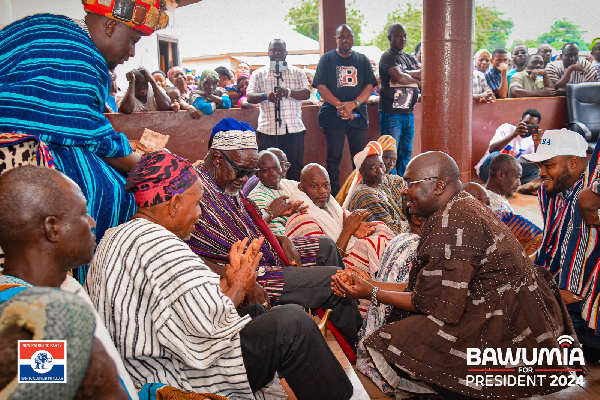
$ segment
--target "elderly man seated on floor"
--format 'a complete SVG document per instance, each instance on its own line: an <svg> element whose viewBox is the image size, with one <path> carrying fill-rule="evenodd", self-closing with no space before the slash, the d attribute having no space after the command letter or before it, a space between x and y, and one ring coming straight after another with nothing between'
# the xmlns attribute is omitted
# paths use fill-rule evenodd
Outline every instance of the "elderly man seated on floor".
<svg viewBox="0 0 600 400"><path fill-rule="evenodd" d="M352 394L352 387L341 366L329 348L313 320L299 307L294 305L280 306L268 312L258 304L236 309L254 288L256 269L262 257L261 248L263 239L243 240L232 244L224 277L220 278L183 241L189 237L200 215L204 187L190 162L163 151L143 156L127 178L126 190L134 194L138 209L130 221L109 230L98 247L86 281L86 287L94 304L109 330L135 383L161 382L196 392L208 391L231 398L253 398L253 394L269 384L277 373L284 378L297 398L313 399L323 395L327 398L348 399Z"/></svg>
<svg viewBox="0 0 600 400"><path fill-rule="evenodd" d="M286 188L285 194L294 202L300 202L308 207L305 212L296 214L289 218L286 229L287 236L291 238L310 237L314 235L326 236L336 241L336 245L342 254L346 267L357 267L372 276L379 270L381 257L389 241L396 235L384 224L380 222L366 222L370 212L363 210L356 210L351 213L339 206L331 194L331 187L328 173L325 168L318 164L313 163L304 167L301 173L301 183Z"/></svg>
<svg viewBox="0 0 600 400"><path fill-rule="evenodd" d="M403 177L386 173L386 166L382 158L383 152L382 146L377 142L370 142L363 151L359 152L354 158L357 172L354 177L347 196L342 207L351 211L362 209L368 210L370 214L368 221L382 221L397 234L404 233L409 229L406 218L402 211L402 198L400 194L404 186Z"/></svg>
<svg viewBox="0 0 600 400"><path fill-rule="evenodd" d="M406 183L403 195L410 214L427 218L422 228L416 257L410 272L408 284L369 282L343 271L334 277L332 285L338 295L355 298L370 298L372 304L384 303L395 308L386 324L367 337L365 344L379 373L398 389L421 393L433 390L445 398L487 398L508 399L543 395L561 390L562 386L552 386L550 376L569 376L568 369L588 370L564 303L551 275L543 268L535 266L506 226L499 221L489 209L463 190L458 167L451 157L441 152L428 152L415 157L408 165L404 175ZM563 335L569 335L573 341L570 360L539 358L535 364L536 375L544 376L537 385L486 385L486 375L468 369L504 369L519 362L509 363L498 362L496 356L489 359L490 349L500 356L522 348L528 358L538 354L540 350L562 352L559 342ZM543 372L550 367L553 372Z"/></svg>
<svg viewBox="0 0 600 400"><path fill-rule="evenodd" d="M249 303L264 303L274 306L280 304L294 304L313 309L332 309L330 320L343 336L337 336L336 331L332 331L347 356L352 360L357 339L357 332L362 322L355 301L334 296L329 284L331 277L344 263L335 243L328 237L314 236L292 240L285 236L277 236L273 234L253 204L239 194L250 173L254 173L258 158L256 134L246 122L239 122L232 118L225 118L214 127L209 150L203 162L196 169L204 189L204 194L200 202L201 214L187 242L193 251L205 260L208 266L221 276L225 276L224 265L228 263L230 248L236 242L245 238L254 239L265 236L261 250L262 254L257 272L255 291L248 296Z"/></svg>

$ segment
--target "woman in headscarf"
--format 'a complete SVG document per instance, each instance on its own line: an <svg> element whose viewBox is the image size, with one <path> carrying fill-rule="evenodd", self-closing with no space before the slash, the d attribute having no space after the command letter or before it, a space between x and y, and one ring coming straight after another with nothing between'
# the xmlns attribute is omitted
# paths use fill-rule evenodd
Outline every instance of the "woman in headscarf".
<svg viewBox="0 0 600 400"><path fill-rule="evenodd" d="M491 53L486 49L482 49L477 51L474 57L474 70L479 71L485 74L488 70L490 65L491 59Z"/></svg>
<svg viewBox="0 0 600 400"><path fill-rule="evenodd" d="M385 173L390 174L395 167L397 159L397 152L396 141L391 135L382 135L377 141L381 146L383 151L382 158L386 167ZM335 198L341 206L343 204L348 194L353 181L356 174L356 170L354 170L347 179Z"/></svg>
<svg viewBox="0 0 600 400"><path fill-rule="evenodd" d="M231 101L228 95L216 90L220 79L219 78L218 73L212 70L206 70L201 73L199 84L199 88L202 90L196 90L191 93L189 97L189 103L206 115L212 115L215 109L219 108L226 109L231 108Z"/></svg>
<svg viewBox="0 0 600 400"><path fill-rule="evenodd" d="M178 101L181 109L188 111L188 112L192 118L197 119L201 117L202 113L192 105L188 101L191 91L187 84L186 79L186 71L183 67L175 66L169 70L168 74L168 78L171 83L179 90L180 94Z"/></svg>

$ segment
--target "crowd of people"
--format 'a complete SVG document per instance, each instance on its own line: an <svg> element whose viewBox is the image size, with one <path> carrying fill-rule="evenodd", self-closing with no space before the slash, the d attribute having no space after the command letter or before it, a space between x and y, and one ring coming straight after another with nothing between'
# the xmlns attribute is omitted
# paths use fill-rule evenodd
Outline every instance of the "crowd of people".
<svg viewBox="0 0 600 400"><path fill-rule="evenodd" d="M350 399L354 388L309 312L320 315L348 359L386 394L400 398L519 398L552 393L564 388L545 378L536 385L489 385L469 381L468 351L490 349L563 354L562 338L568 334L575 355L553 364L549 356L535 365L541 375L567 378L574 369L584 376L589 364L600 360L599 298L600 146L588 160L586 139L569 129L539 131L540 112L526 109L517 125L501 125L477 171L486 183L461 182L457 164L447 153L434 151L412 156L413 109L420 92L420 45L414 57L403 52L407 31L398 23L388 28L390 46L379 61L379 81L368 58L352 50L354 34L347 24L335 29L337 48L323 55L313 76L291 65L277 72L270 68L205 71L196 79L183 68L151 73L143 68L127 73L128 91L111 101L115 88L114 67L134 55L135 42L168 24L164 1L137 0L129 15L123 3L87 0L84 21L44 13L19 20L0 31L0 124L0 153L5 160L0 177L0 244L4 257L0 278L0 398L221 399ZM194 118L234 105L259 108L258 129L233 118L223 118L213 127L206 157L193 163L162 148L136 154L124 134L115 131L104 114L108 107L123 112L185 110ZM18 343L25 340L66 341L66 384L25 382L21 377ZM304 127L300 106L314 96L322 102L318 119L327 140L327 165L303 164ZM587 65L578 61L574 47L566 45L561 56L582 66L550 64L541 70L543 55L524 58L522 50L513 50L513 62L534 65L542 80L559 89L570 79L585 78ZM543 230L515 212L508 201L524 179L538 180ZM511 92L521 70L507 84L506 51L494 51L491 55L492 72L484 77L494 97ZM366 104L377 92L383 133L377 141L365 142L368 123ZM347 136L355 168L343 186L339 181L339 165ZM277 39L269 43L269 59L277 64L287 60L286 43ZM485 368L522 367L494 358ZM284 84L275 91L278 72ZM235 88L227 85L235 75Z"/></svg>

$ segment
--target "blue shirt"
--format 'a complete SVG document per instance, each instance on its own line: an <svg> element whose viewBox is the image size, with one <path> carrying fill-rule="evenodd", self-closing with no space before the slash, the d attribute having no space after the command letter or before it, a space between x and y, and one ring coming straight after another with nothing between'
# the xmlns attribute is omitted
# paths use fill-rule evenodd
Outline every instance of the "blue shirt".
<svg viewBox="0 0 600 400"><path fill-rule="evenodd" d="M491 89L495 91L499 89L501 82L501 74L500 70L499 70L492 68L486 72L485 77L487 82Z"/></svg>

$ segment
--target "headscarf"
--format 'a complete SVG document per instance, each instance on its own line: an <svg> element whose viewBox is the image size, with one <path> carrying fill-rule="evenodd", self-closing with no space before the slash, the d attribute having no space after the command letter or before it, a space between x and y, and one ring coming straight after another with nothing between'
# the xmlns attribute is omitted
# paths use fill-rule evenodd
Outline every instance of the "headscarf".
<svg viewBox="0 0 600 400"><path fill-rule="evenodd" d="M383 152L382 147L378 142L374 141L370 141L365 148L365 149L358 153L354 157L354 163L356 167L356 173L351 185L347 196L342 206L345 210L349 206L350 200L355 190L357 185L362 178L362 174L360 173L360 169L363 163L368 156L376 154L381 156Z"/></svg>
<svg viewBox="0 0 600 400"><path fill-rule="evenodd" d="M203 89L204 84L209 80L212 79L217 83L219 82L219 77L217 72L213 70L204 70L200 76L199 81L199 86L200 90L204 90Z"/></svg>
<svg viewBox="0 0 600 400"><path fill-rule="evenodd" d="M172 81L172 75L175 69L181 69L185 74L186 70L186 69L180 66L175 66L170 69L169 70L167 74L170 81Z"/></svg>
<svg viewBox="0 0 600 400"><path fill-rule="evenodd" d="M344 204L357 172L355 169L349 176L335 198L340 205ZM383 151L393 150L397 150L396 144L396 140L392 136L388 135L382 135L377 141L381 146Z"/></svg>
<svg viewBox="0 0 600 400"><path fill-rule="evenodd" d="M151 207L168 201L176 194L182 194L188 189L198 180L198 176L191 163L187 160L163 150L157 152L145 154L136 164L131 171L127 180L125 187L126 191L134 194L136 203L138 207Z"/></svg>
<svg viewBox="0 0 600 400"><path fill-rule="evenodd" d="M242 78L249 79L251 78L251 75L246 73L241 73L237 78L236 82L239 87L239 83Z"/></svg>
<svg viewBox="0 0 600 400"><path fill-rule="evenodd" d="M24 290L16 294L10 299L0 304L0 336L4 330L14 327L19 327L33 334L32 340L66 340L66 383L18 383L18 375L6 386L0 390L0 398L31 399L37 398L58 399L70 399L74 398L85 376L91 357L94 342L95 316L90 306L80 296L57 289L41 287L32 287ZM49 349L51 354L56 352ZM54 361L56 368L58 363Z"/></svg>
<svg viewBox="0 0 600 400"><path fill-rule="evenodd" d="M486 49L481 49L475 53L474 60L474 70L478 70L477 63L478 59L482 54L487 53L487 54L490 59L490 64L491 62L492 56L490 52ZM484 73L487 71L480 71ZM489 71L489 66L488 69Z"/></svg>
<svg viewBox="0 0 600 400"><path fill-rule="evenodd" d="M233 118L224 118L215 125L211 134L211 140L210 149L215 150L225 150L223 151L233 150L258 149L255 131L249 124L243 121L238 121Z"/></svg>
<svg viewBox="0 0 600 400"><path fill-rule="evenodd" d="M99 0L83 0L84 10L88 13L93 13L115 20L141 32L147 35L151 34L155 31L166 27L169 21L169 17L166 12L166 4L165 0L130 0L126 1L120 0L113 1Z"/></svg>

